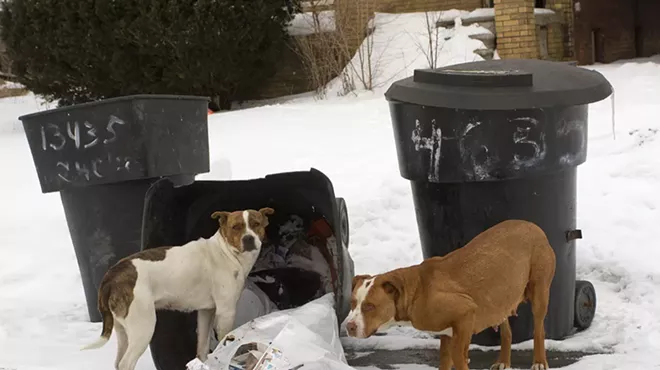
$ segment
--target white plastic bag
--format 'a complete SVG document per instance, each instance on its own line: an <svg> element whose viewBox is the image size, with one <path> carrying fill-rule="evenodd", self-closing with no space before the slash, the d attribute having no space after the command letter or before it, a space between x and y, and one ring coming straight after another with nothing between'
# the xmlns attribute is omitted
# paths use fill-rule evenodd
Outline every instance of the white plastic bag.
<svg viewBox="0 0 660 370"><path fill-rule="evenodd" d="M301 368L305 370L319 369L330 370L348 370L353 368L347 365L343 349L339 340L338 325L334 308L334 295L330 293L298 308L274 312L250 321L226 335L204 364L197 359L188 363L187 370L293 370Z"/></svg>

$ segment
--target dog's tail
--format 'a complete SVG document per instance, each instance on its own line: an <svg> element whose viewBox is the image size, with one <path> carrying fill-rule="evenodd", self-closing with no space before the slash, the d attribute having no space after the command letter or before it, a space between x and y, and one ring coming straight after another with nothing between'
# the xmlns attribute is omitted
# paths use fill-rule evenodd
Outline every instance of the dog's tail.
<svg viewBox="0 0 660 370"><path fill-rule="evenodd" d="M98 302L98 309L102 316L103 323L101 336L94 342L80 349L83 350L96 349L101 347L106 344L111 336L114 325L114 317L108 306L108 302L111 291L110 290L110 286L103 281L99 289Z"/></svg>

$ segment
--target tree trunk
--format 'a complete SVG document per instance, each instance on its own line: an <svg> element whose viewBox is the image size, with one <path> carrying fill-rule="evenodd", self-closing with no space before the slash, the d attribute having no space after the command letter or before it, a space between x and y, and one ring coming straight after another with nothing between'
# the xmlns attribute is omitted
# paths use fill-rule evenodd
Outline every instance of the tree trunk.
<svg viewBox="0 0 660 370"><path fill-rule="evenodd" d="M224 96L216 96L212 98L212 100L219 108L219 110L231 110L232 102L228 97Z"/></svg>

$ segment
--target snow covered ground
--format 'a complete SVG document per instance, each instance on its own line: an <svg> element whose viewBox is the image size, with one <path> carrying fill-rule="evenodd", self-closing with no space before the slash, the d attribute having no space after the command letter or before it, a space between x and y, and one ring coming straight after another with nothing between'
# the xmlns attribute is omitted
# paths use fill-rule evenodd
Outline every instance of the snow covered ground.
<svg viewBox="0 0 660 370"><path fill-rule="evenodd" d="M591 105L588 161L579 168L578 223L585 237L577 242L578 277L593 282L598 293L598 311L591 329L560 342L548 342L548 348L607 351L613 354L591 356L569 367L573 369L647 369L660 367L660 328L660 210L660 57L592 67L605 75L616 88L616 140L611 136L611 99ZM409 184L399 176L388 107L380 91L318 101L306 97L290 102L213 115L209 120L212 172L199 177L207 179L246 179L283 171L318 168L332 179L337 195L347 199L352 233L350 249L358 273L377 273L422 261ZM78 269L58 194L41 194L28 146L16 117L42 109L33 95L0 100L0 168L3 174L0 184L0 203L3 212L0 227L0 370L111 369L116 348L114 338L100 350L82 352L78 349L100 335L100 324L89 324ZM344 339L344 345L366 351L375 348L437 347L438 341L406 330L392 329L391 335L359 341ZM411 57L417 48L413 43L399 43L400 52ZM154 369L147 351L137 366L141 370ZM383 75L400 73L401 68L386 69ZM427 366L411 365L405 370L420 369ZM446 59L459 63L457 56ZM531 347L530 342L517 347Z"/></svg>

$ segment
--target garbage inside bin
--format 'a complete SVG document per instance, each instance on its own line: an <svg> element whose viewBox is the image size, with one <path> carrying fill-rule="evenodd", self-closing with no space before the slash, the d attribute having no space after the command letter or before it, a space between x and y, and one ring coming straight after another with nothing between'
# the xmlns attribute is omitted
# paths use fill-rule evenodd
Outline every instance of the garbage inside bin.
<svg viewBox="0 0 660 370"><path fill-rule="evenodd" d="M352 369L346 362L345 355L339 337L338 321L335 312L335 299L331 292L300 307L272 313L249 322L227 334L204 363L195 358L186 365L188 370L282 370L297 369L303 366L307 369L344 370Z"/></svg>
<svg viewBox="0 0 660 370"><path fill-rule="evenodd" d="M236 314L233 327L234 328L238 327L256 318L269 314L278 310L277 306L272 301L266 293L262 290L251 280L247 280L244 288L237 302Z"/></svg>
<svg viewBox="0 0 660 370"><path fill-rule="evenodd" d="M305 229L303 219L297 215L291 215L288 221L279 227L277 242L266 241L259 257L252 270L252 274L248 277L268 293L279 309L286 309L298 306L335 290L337 273L329 251L336 250L336 238L325 238L325 243L314 245L313 240ZM320 220L316 222L324 222Z"/></svg>
<svg viewBox="0 0 660 370"><path fill-rule="evenodd" d="M166 245L179 245L189 240L208 236L215 232L217 225L208 215L218 209L256 209L267 206L275 209L275 214L269 217L269 224L259 258L249 276L246 295L255 295L263 302L264 293L278 311L302 306L331 292L337 303L333 305L337 321L341 323L348 313L354 267L347 248L348 236L346 207L342 198L336 198L329 179L318 170L276 174L257 179L237 181L198 181L192 184L175 188L168 180L159 181L152 186L145 200L142 240L143 250ZM196 314L164 310L158 310L156 328L149 347L157 370L181 370L196 354ZM273 309L269 302L236 320L236 324L252 315ZM252 284L260 289L254 291Z"/></svg>
<svg viewBox="0 0 660 370"><path fill-rule="evenodd" d="M236 317L233 328L236 328L251 320L275 311L297 307L334 291L332 280L331 266L320 251L322 249L306 243L307 237L301 216L292 215L290 220L281 226L279 230L280 238L277 243L267 240L263 245L260 256L247 279L244 289L237 304Z"/></svg>

